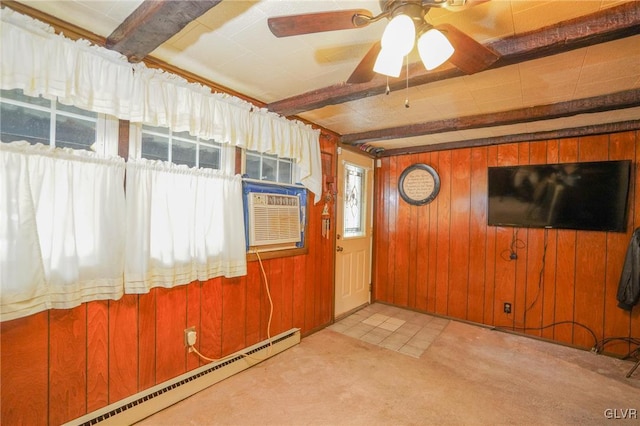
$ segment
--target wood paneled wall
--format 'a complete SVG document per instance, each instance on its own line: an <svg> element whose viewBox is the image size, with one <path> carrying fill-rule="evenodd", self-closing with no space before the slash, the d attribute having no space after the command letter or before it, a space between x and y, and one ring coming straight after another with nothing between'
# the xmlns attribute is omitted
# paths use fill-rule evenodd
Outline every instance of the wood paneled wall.
<svg viewBox="0 0 640 426"><path fill-rule="evenodd" d="M118 301L95 301L67 310L52 310L20 319L1 323L0 347L1 425L58 425L110 404L202 365L196 354L189 354L184 346L184 328L195 326L198 334L197 347L200 352L211 358L221 357L266 339L270 307L259 263L249 262L247 276L231 279L218 278L169 289L157 288L144 295L126 295ZM321 237L321 216L323 203L311 204L309 215L308 254L263 261L274 306L271 328L271 336L298 327L305 334L331 323L333 313L333 240ZM323 161L330 160L322 170L335 171L335 141L321 136Z"/></svg>
<svg viewBox="0 0 640 426"><path fill-rule="evenodd" d="M617 307L616 293L626 251L632 231L640 225L640 187L638 178L640 149L640 135L636 131L607 135L442 151L383 158L381 167L376 169L376 208L374 228L374 266L373 277L374 299L412 309L505 328L584 348L592 348L595 338L640 336L640 306L630 314ZM487 226L487 167L492 166L606 160L631 159L634 163L629 199L629 219L626 233L616 233L498 227ZM413 163L426 163L436 168L441 178L440 194L427 206L411 206L401 199L397 190L398 178L404 169ZM625 342L606 345L604 350L623 355L631 349ZM508 254L514 237L518 239L517 260L510 260ZM513 309L510 315L503 313L503 302L512 302Z"/></svg>

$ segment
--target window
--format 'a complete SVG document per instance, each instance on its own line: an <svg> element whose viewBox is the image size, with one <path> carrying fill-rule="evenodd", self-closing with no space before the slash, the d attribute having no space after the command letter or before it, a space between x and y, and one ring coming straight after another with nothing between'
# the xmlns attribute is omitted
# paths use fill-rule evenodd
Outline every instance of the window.
<svg viewBox="0 0 640 426"><path fill-rule="evenodd" d="M124 160L117 156L118 120L40 97L25 96L22 90L1 90L0 95L0 163L0 247L0 321L14 319L52 308L68 309L90 300L119 299L123 293L124 236L125 200L123 189L125 167Z"/></svg>
<svg viewBox="0 0 640 426"><path fill-rule="evenodd" d="M245 151L245 173L249 178L257 180L274 182L288 184L292 184L295 182L294 175L294 164L292 159L286 158L279 158L274 155L264 154L254 151Z"/></svg>
<svg viewBox="0 0 640 426"><path fill-rule="evenodd" d="M105 147L106 131L117 131L117 118L109 119L102 115L40 97L32 97L24 95L22 89L0 90L0 140L7 142L25 140L33 145L38 143L55 147L91 150L106 154L117 154L117 146Z"/></svg>
<svg viewBox="0 0 640 426"><path fill-rule="evenodd" d="M343 236L348 237L361 236L365 234L365 227L364 204L363 194L365 194L366 170L355 165L344 163L345 170L344 185L345 190L344 197L344 223Z"/></svg>
<svg viewBox="0 0 640 426"><path fill-rule="evenodd" d="M244 169L243 173L245 178L243 186L245 209L245 229L247 237L247 249L249 253L257 249L268 258L295 255L290 249L306 249L306 242L305 237L307 230L306 210L307 206L307 189L297 182L299 172L294 159L288 158L281 158L276 155L265 154L250 150L244 150ZM249 199L252 193L274 194L291 196L295 196L299 198L298 208L300 225L299 234L296 241L282 244L269 244L261 245L250 243L250 234L254 232L260 221L255 220L255 209L252 220L251 216ZM285 209L272 209L278 213L274 215L272 210L268 209L268 220L275 220L279 226L268 228L282 230L285 222L290 224L290 215L285 220L282 216ZM279 239L282 235L271 233L269 238ZM276 204L279 197L275 196Z"/></svg>
<svg viewBox="0 0 640 426"><path fill-rule="evenodd" d="M203 141L196 137L192 136L187 132L173 132L167 128L147 126L143 124L141 132L141 157L147 159L167 161L176 164L199 168L207 168L219 170L224 168L224 150L221 144L210 141Z"/></svg>

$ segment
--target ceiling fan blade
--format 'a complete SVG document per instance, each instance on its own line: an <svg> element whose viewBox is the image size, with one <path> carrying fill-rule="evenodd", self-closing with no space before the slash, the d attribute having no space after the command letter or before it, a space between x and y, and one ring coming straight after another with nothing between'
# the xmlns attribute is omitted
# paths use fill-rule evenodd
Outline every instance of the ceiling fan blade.
<svg viewBox="0 0 640 426"><path fill-rule="evenodd" d="M368 10L360 9L345 10L275 17L268 18L268 25L272 33L277 37L285 37L313 33L358 28L366 26L369 22L368 18L373 18L372 14Z"/></svg>
<svg viewBox="0 0 640 426"><path fill-rule="evenodd" d="M444 33L455 49L455 51L448 61L467 74L473 74L482 71L499 59L499 55L456 28L449 24L442 24L435 27Z"/></svg>
<svg viewBox="0 0 640 426"><path fill-rule="evenodd" d="M346 82L350 84L365 83L371 81L376 73L373 70L377 57L381 49L381 42L379 41L374 44L363 58Z"/></svg>

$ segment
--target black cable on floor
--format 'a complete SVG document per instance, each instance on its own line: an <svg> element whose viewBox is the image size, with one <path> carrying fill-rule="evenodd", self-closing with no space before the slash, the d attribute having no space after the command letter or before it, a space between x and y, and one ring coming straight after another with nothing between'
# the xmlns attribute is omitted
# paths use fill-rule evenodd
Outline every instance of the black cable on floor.
<svg viewBox="0 0 640 426"><path fill-rule="evenodd" d="M581 327L590 333L593 338L594 342L593 348L598 344L598 340L594 332L590 328L583 324L573 321L560 321L545 326L537 327L528 327L506 326L494 326L494 329L505 330L518 330L527 331L534 330L538 331L542 330L559 325L569 324Z"/></svg>

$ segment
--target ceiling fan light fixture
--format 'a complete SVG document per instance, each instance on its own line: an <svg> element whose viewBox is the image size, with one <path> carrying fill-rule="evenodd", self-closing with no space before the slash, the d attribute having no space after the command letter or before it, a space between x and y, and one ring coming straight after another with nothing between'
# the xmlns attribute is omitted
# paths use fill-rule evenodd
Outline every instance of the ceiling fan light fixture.
<svg viewBox="0 0 640 426"><path fill-rule="evenodd" d="M391 77L399 77L403 65L404 55L400 54L393 49L383 47L377 57L375 64L373 68L374 72Z"/></svg>
<svg viewBox="0 0 640 426"><path fill-rule="evenodd" d="M382 36L381 43L383 49L392 49L395 54L403 56L408 54L413 49L416 33L414 22L410 17L404 14L400 14L393 17L390 22L386 26Z"/></svg>
<svg viewBox="0 0 640 426"><path fill-rule="evenodd" d="M454 52L454 48L444 34L436 29L431 28L419 37L417 45L420 57L426 69L431 70L436 68L441 65L451 57Z"/></svg>

